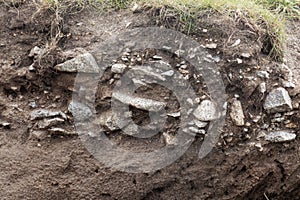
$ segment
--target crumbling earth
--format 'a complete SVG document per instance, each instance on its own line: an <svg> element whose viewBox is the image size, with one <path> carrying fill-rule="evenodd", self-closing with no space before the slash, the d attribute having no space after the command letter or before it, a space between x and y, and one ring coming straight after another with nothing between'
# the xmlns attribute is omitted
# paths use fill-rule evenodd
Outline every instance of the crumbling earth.
<svg viewBox="0 0 300 200"><path fill-rule="evenodd" d="M154 172L144 173L127 173L108 168L96 159L87 150L79 138L74 125L74 114L79 113L83 120L89 119L94 112L90 107L79 105L72 101L72 96L76 90L74 83L77 72L84 70L98 70L94 68L85 68L91 61L90 53L110 36L135 27L163 26L189 34L182 26L178 25L176 16L162 16L159 9L147 8L133 12L129 9L110 13L102 13L91 7L80 10L70 10L70 14L63 16L63 23L56 26L51 23L56 20L54 13L46 9L37 9L35 4L25 2L12 6L0 4L0 22L1 26L0 51L1 74L0 85L0 192L2 199L299 199L300 194L299 85L297 81L297 69L300 58L299 45L299 21L290 22L291 35L287 47L286 63L277 63L265 54L269 52L264 46L264 32L249 25L246 20L238 16L234 19L216 13L212 15L203 12L194 31L189 33L207 52L206 61L215 63L219 68L226 87L227 99L227 109L226 122L218 142L211 153L203 159L198 158L199 147L206 135L209 123L215 119L214 106L202 77L196 74L193 66L178 56L151 49L135 52L126 51L109 66L99 83L95 99L95 111L98 117L95 123L100 124L109 138L121 147L138 151L151 151L166 145L176 145L175 137L181 118L180 106L175 95L168 89L154 83L147 83L147 79L135 79L125 84L135 84L139 87L134 96L123 93L112 94L113 87L130 68L135 78L141 70L138 66L142 64L151 66L141 69L161 81L172 78L177 70L182 76L183 80L189 80L198 98L185 100L190 104L195 106L190 115L194 118L184 128L185 133L195 135L196 139L184 155L170 166ZM119 129L130 126L119 127L118 119L110 110L110 104L113 98L122 104L130 104L130 109L124 116L145 128L144 132L151 131L154 127L150 126L149 111L159 111L161 107L166 107L166 123L162 131L149 139L141 139L124 133ZM132 134L140 131L129 129ZM158 62L158 71L153 70Z"/></svg>

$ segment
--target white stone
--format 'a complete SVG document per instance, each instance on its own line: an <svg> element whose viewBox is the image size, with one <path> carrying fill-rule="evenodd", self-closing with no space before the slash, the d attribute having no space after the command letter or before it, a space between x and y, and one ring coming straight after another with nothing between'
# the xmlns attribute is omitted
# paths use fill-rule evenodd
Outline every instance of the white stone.
<svg viewBox="0 0 300 200"><path fill-rule="evenodd" d="M288 131L273 131L275 132L270 132L269 134L265 136L265 140L272 142L285 142L295 140L296 136L297 135Z"/></svg>
<svg viewBox="0 0 300 200"><path fill-rule="evenodd" d="M201 121L209 121L214 120L218 118L218 116L215 104L212 101L208 100L203 100L198 107L194 110L193 115L198 119Z"/></svg>

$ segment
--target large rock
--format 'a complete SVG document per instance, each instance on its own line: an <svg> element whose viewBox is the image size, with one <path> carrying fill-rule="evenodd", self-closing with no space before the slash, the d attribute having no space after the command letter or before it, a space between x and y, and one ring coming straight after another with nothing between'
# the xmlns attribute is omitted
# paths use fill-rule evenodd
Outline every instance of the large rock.
<svg viewBox="0 0 300 200"><path fill-rule="evenodd" d="M291 99L289 95L287 90L281 87L274 89L267 95L264 105L264 109L268 111L270 113L283 112L287 111L292 110L292 104Z"/></svg>
<svg viewBox="0 0 300 200"><path fill-rule="evenodd" d="M55 69L62 72L67 72L74 73L78 72L87 73L99 73L99 68L97 63L92 54L88 53L84 53L86 54L82 54L74 58L63 63L59 64L55 66Z"/></svg>
<svg viewBox="0 0 300 200"><path fill-rule="evenodd" d="M209 100L205 100L200 103L200 104L195 110L193 113L193 114L198 120L203 121L210 121L214 120L218 118L218 115L215 104L211 101Z"/></svg>
<svg viewBox="0 0 300 200"><path fill-rule="evenodd" d="M295 140L296 136L297 135L288 131L273 131L275 132L270 132L269 134L265 136L265 140L272 142L285 142Z"/></svg>
<svg viewBox="0 0 300 200"><path fill-rule="evenodd" d="M242 107L241 102L235 99L234 100L232 104L231 109L231 110L230 114L231 118L236 125L239 126L243 126L245 124L244 119L245 118Z"/></svg>

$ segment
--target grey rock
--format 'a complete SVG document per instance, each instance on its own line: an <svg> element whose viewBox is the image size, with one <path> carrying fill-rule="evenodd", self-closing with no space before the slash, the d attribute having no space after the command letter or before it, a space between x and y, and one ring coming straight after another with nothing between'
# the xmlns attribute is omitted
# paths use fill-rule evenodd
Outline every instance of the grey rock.
<svg viewBox="0 0 300 200"><path fill-rule="evenodd" d="M125 117L125 119L128 118L128 120L122 120L122 123L121 123L116 114L115 114L110 110L105 112L100 113L99 117L98 118L97 117L95 122L100 125L106 127L110 130L112 131L119 130L128 125L131 119L131 113L124 113L123 118Z"/></svg>
<svg viewBox="0 0 300 200"><path fill-rule="evenodd" d="M218 118L218 115L215 104L212 101L208 100L203 100L198 107L194 110L193 114L198 120L203 121L209 121L214 120Z"/></svg>
<svg viewBox="0 0 300 200"><path fill-rule="evenodd" d="M291 99L289 95L287 90L281 87L280 87L273 90L267 95L264 105L264 109L268 111L270 113L283 112L292 110L292 104Z"/></svg>
<svg viewBox="0 0 300 200"><path fill-rule="evenodd" d="M74 73L78 72L87 73L99 73L100 71L97 63L95 59L92 54L88 53L85 53L63 63L59 64L55 66L55 69L62 72L67 72Z"/></svg>
<svg viewBox="0 0 300 200"><path fill-rule="evenodd" d="M235 99L234 98L231 108L230 116L234 123L238 126L244 126L245 122L244 121L245 118L242 107L241 102Z"/></svg>
<svg viewBox="0 0 300 200"><path fill-rule="evenodd" d="M30 120L33 120L46 118L60 116L64 119L67 119L66 113L65 115L63 112L59 111L52 111L44 109L40 109L38 110L32 111L30 115Z"/></svg>
<svg viewBox="0 0 300 200"><path fill-rule="evenodd" d="M112 65L111 71L114 73L117 73L122 74L127 67L125 64L116 64Z"/></svg>
<svg viewBox="0 0 300 200"><path fill-rule="evenodd" d="M266 78L267 80L270 76L270 74L266 71L257 71L257 73L256 73L258 77L262 78Z"/></svg>
<svg viewBox="0 0 300 200"><path fill-rule="evenodd" d="M275 132L271 132L265 136L265 140L272 142L285 142L295 140L296 136L297 135L288 131L273 131Z"/></svg>
<svg viewBox="0 0 300 200"><path fill-rule="evenodd" d="M112 96L112 97L121 102L135 107L140 109L157 112L165 108L166 104L167 103L157 101L155 100L142 98L138 97L130 96L130 95L118 92L114 92Z"/></svg>
<svg viewBox="0 0 300 200"><path fill-rule="evenodd" d="M90 118L92 115L93 114L90 108L87 106L81 103L72 101L69 105L68 108L68 109L72 114L76 120L83 121L84 121Z"/></svg>
<svg viewBox="0 0 300 200"><path fill-rule="evenodd" d="M46 131L44 130L32 130L30 133L30 138L33 139L38 139L42 140L46 138L48 135Z"/></svg>

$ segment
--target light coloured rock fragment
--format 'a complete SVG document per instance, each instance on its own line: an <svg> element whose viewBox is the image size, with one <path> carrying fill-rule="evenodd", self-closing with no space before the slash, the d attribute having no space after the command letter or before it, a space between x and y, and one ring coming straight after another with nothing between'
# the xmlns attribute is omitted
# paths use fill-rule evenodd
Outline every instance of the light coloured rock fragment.
<svg viewBox="0 0 300 200"><path fill-rule="evenodd" d="M235 125L240 126L244 126L245 122L244 121L245 117L244 115L242 106L240 101L235 99L234 99L231 107L231 111L230 114L231 118L235 124Z"/></svg>
<svg viewBox="0 0 300 200"><path fill-rule="evenodd" d="M167 133L164 132L163 134L165 141L167 145L177 145L178 143L178 141L176 137Z"/></svg>
<svg viewBox="0 0 300 200"><path fill-rule="evenodd" d="M205 47L209 49L216 49L218 45L215 43L209 43L211 44L206 44Z"/></svg>
<svg viewBox="0 0 300 200"><path fill-rule="evenodd" d="M256 73L258 77L268 79L270 78L270 74L266 71L257 71L257 73Z"/></svg>
<svg viewBox="0 0 300 200"><path fill-rule="evenodd" d="M39 129L43 129L48 128L52 126L54 126L62 123L66 120L59 118L55 118L51 119L44 119L38 122L37 125Z"/></svg>
<svg viewBox="0 0 300 200"><path fill-rule="evenodd" d="M171 117L177 118L181 116L181 113L179 112L175 112L177 113L172 113L166 114Z"/></svg>
<svg viewBox="0 0 300 200"><path fill-rule="evenodd" d="M194 110L193 114L198 120L203 121L209 121L214 120L218 118L218 115L215 104L212 101L208 100L203 100L198 107Z"/></svg>
<svg viewBox="0 0 300 200"><path fill-rule="evenodd" d="M197 134L201 134L204 135L206 133L204 129L200 129L195 127L189 127L188 130L192 132Z"/></svg>
<svg viewBox="0 0 300 200"><path fill-rule="evenodd" d="M105 112L100 113L99 117L97 117L95 122L100 125L103 126L107 127L108 129L112 131L119 130L128 125L131 119L131 112L128 112L124 113L122 122L120 122L120 120L117 116L116 114L115 114L110 110ZM125 119L127 118L128 120Z"/></svg>
<svg viewBox="0 0 300 200"><path fill-rule="evenodd" d="M90 108L87 106L83 104L78 102L73 101L69 104L68 109L72 114L75 119L80 121L84 121L88 119L92 116L92 112Z"/></svg>
<svg viewBox="0 0 300 200"><path fill-rule="evenodd" d="M175 72L172 70L168 70L170 71L163 72L161 75L170 77L174 75Z"/></svg>
<svg viewBox="0 0 300 200"><path fill-rule="evenodd" d="M123 93L118 92L114 92L112 96L112 97L121 102L135 107L139 109L145 110L152 111L156 112L161 110L165 108L166 104L166 103L154 100L131 96Z"/></svg>
<svg viewBox="0 0 300 200"><path fill-rule="evenodd" d="M271 132L265 136L265 140L272 142L286 142L290 141L295 140L296 136L297 135L288 131L273 131L275 132Z"/></svg>
<svg viewBox="0 0 300 200"><path fill-rule="evenodd" d="M95 59L92 54L88 53L85 53L63 63L59 64L55 66L55 69L62 72L67 72L74 73L78 72L87 73L99 73L100 71L97 63Z"/></svg>
<svg viewBox="0 0 300 200"><path fill-rule="evenodd" d="M193 120L193 121L195 125L199 128L203 128L206 127L208 123L206 122L200 121L196 119Z"/></svg>
<svg viewBox="0 0 300 200"><path fill-rule="evenodd" d="M75 132L71 132L66 130L62 128L52 128L47 130L52 134L67 135L77 135L77 133Z"/></svg>
<svg viewBox="0 0 300 200"><path fill-rule="evenodd" d="M117 73L122 74L127 67L125 64L116 64L112 65L111 71L114 73Z"/></svg>
<svg viewBox="0 0 300 200"><path fill-rule="evenodd" d="M42 49L37 46L33 47L35 48L32 48L28 56L31 57L33 57L39 55L41 53Z"/></svg>
<svg viewBox="0 0 300 200"><path fill-rule="evenodd" d="M291 99L289 95L287 90L281 87L274 89L267 95L264 105L264 109L268 111L270 113L283 112L287 111L292 110L292 104Z"/></svg>
<svg viewBox="0 0 300 200"><path fill-rule="evenodd" d="M65 115L63 112L59 111L52 111L44 109L38 109L40 110L35 110L31 112L30 116L30 120L33 120L46 118L60 116L64 119L67 119L66 113Z"/></svg>

